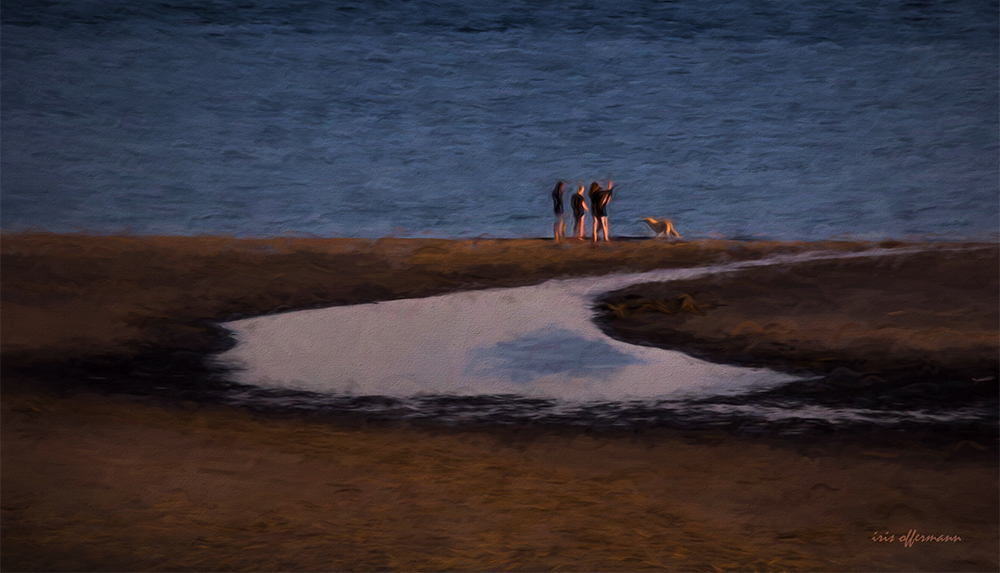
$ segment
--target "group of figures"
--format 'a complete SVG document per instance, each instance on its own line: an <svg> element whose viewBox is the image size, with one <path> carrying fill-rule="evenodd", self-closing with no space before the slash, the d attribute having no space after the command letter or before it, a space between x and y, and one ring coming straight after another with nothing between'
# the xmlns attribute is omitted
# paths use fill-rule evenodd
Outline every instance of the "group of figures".
<svg viewBox="0 0 1000 573"><path fill-rule="evenodd" d="M593 242L598 242L599 232L603 231L604 241L609 241L609 227L607 209L612 197L613 180L609 178L607 187L603 187L596 181L591 184L589 193L590 207L588 207L584 194L585 187L582 182L578 183L577 190L572 196L570 201L574 222L573 239L584 240L586 213L590 212L593 218L593 231L592 238ZM564 205L565 181L559 181L552 192L552 196L556 220L553 229L556 242L566 239L566 225L564 217Z"/></svg>

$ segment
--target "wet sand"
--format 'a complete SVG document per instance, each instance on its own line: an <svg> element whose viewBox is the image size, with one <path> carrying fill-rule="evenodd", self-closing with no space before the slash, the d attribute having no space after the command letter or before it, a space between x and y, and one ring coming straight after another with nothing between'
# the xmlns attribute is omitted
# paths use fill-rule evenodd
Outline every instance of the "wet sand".
<svg viewBox="0 0 1000 573"><path fill-rule="evenodd" d="M997 570L997 487L995 455L968 441L939 448L869 446L861 442L814 444L662 432L628 436L587 435L580 432L450 431L387 427L348 428L302 420L276 419L205 407L154 407L123 398L79 395L72 398L22 397L3 401L3 558L5 570L314 570L712 571L717 570L884 571ZM912 528L921 533L959 535L962 542L876 543L873 533L904 534Z"/></svg>
<svg viewBox="0 0 1000 573"><path fill-rule="evenodd" d="M344 239L235 239L223 237L113 237L82 235L11 234L2 236L3 290L2 352L8 356L52 358L135 353L149 347L199 350L217 335L203 321L305 308L417 297L469 289L534 284L550 278L701 265L758 258L775 253L795 253L824 248L846 251L874 248L874 244L842 243L821 244L713 241L672 244L655 241L635 241L592 244L570 241L559 244L544 240L496 240L462 241L398 239L366 240Z"/></svg>
<svg viewBox="0 0 1000 573"><path fill-rule="evenodd" d="M423 428L248 413L215 405L196 392L164 396L132 391L148 383L196 388L214 375L197 368L200 355L231 343L209 322L235 316L433 294L463 289L530 284L554 277L708 264L825 248L851 252L878 246L854 243L808 244L634 241L594 246L537 240L454 242L448 241L104 237L52 235L3 236L2 550L4 570L838 570L997 570L998 548L996 435L951 440L838 438L766 439L722 433L651 430L630 435L565 429ZM888 311L920 309L947 291L924 292L924 281L889 275L879 281L908 304ZM961 542L873 542L875 532L902 535L913 528L920 534L961 535ZM842 321L832 287L815 296L795 294L800 303L828 304L824 315ZM977 321L974 307L958 317L973 341L993 323ZM698 305L750 312L704 292L693 295ZM921 266L966 258L942 250ZM745 314L766 332L779 329ZM858 358L874 369L875 355ZM920 321L898 328L921 329Z"/></svg>
<svg viewBox="0 0 1000 573"><path fill-rule="evenodd" d="M756 268L691 280L637 285L608 294L600 300L598 321L607 334L624 341L681 350L711 361L769 367L780 370L824 375L823 380L798 386L815 397L820 392L871 401L881 390L896 389L895 400L907 395L933 402L979 398L996 401L1000 370L1000 252L995 246L948 252L899 253L872 259L845 259Z"/></svg>
<svg viewBox="0 0 1000 573"><path fill-rule="evenodd" d="M1000 325L1000 251L996 247L962 251L902 253L875 258L828 260L750 269L691 280L636 285L604 296L603 319L610 331L625 339L668 346L684 346L709 356L752 364L824 369L849 366L862 371L898 367L919 363L942 369L969 370L969 376L985 376L998 365L997 345ZM693 307L661 310L649 303L674 301L687 294Z"/></svg>

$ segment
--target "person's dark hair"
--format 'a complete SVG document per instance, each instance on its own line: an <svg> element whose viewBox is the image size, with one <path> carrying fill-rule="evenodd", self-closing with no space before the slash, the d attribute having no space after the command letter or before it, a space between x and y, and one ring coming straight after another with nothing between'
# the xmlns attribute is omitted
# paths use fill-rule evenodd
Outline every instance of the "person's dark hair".
<svg viewBox="0 0 1000 573"><path fill-rule="evenodd" d="M554 205L554 213L557 215L563 215L563 198L565 183L562 181L558 181L552 192L552 196Z"/></svg>

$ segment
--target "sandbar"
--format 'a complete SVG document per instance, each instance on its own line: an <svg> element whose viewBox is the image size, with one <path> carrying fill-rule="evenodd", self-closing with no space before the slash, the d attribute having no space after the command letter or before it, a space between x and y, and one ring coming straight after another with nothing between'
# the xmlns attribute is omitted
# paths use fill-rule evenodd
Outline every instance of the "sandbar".
<svg viewBox="0 0 1000 573"><path fill-rule="evenodd" d="M705 265L796 253L912 250L907 244L624 241L594 245L526 239L469 241L59 235L37 233L2 236L2 548L4 570L289 570L513 570L685 570L990 571L998 569L998 483L995 433L936 441L918 437L834 436L795 439L746 436L720 430L688 431L595 432L576 428L455 428L329 420L221 406L197 390L219 374L203 368L202 358L232 345L215 321L307 308L416 297L468 289L534 284L552 278ZM968 304L929 306L927 300L955 296L960 286L924 282L916 271L880 277L880 286L903 300L892 328L920 330L927 323L989 334L994 315L974 319L994 286L972 287ZM755 314L747 291L703 286L692 298L720 326L693 331L707 341L734 320L775 335L820 327L789 311L772 321ZM863 295L827 301L835 285L810 298L803 289L812 276L793 269L782 287L803 312L811 303L830 320L871 324L857 319ZM952 275L970 267L957 248L993 248L980 262L996 261L995 246L921 244L930 267L944 263ZM788 368L815 368L814 356L750 354L749 360L781 361ZM879 537L919 534L961 536L961 542L885 543ZM840 358L865 371L886 365L846 345ZM829 271L860 282L867 271L851 262ZM725 293L739 292L747 304L735 305ZM759 330L746 325L732 337ZM692 353L718 349L690 345Z"/></svg>

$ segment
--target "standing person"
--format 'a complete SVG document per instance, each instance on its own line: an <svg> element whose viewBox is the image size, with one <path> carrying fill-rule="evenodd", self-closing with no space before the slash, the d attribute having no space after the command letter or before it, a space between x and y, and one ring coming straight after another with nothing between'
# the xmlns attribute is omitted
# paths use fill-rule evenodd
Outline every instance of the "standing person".
<svg viewBox="0 0 1000 573"><path fill-rule="evenodd" d="M589 210L584 197L584 192L585 188L581 181L578 185L576 193L571 197L571 206L573 211L574 223L574 237L582 241L585 230L585 216Z"/></svg>
<svg viewBox="0 0 1000 573"><path fill-rule="evenodd" d="M590 193L594 219L593 242L597 242L599 229L603 229L604 236L606 242L610 242L609 235L609 223L607 213L607 207L611 200L612 196L613 179L609 179L608 188L602 189L596 181L592 184Z"/></svg>
<svg viewBox="0 0 1000 573"><path fill-rule="evenodd" d="M588 194L592 209L591 210L591 215L593 219L593 242L597 242L598 229L600 228L601 220L598 209L598 196L601 189L599 183L595 181L591 185Z"/></svg>
<svg viewBox="0 0 1000 573"><path fill-rule="evenodd" d="M608 217L608 206L612 198L613 179L609 178L608 183L608 187L602 191L601 197L602 217L602 226L604 233L606 242L609 242L610 225Z"/></svg>
<svg viewBox="0 0 1000 573"><path fill-rule="evenodd" d="M554 205L554 212L556 219L553 226L553 230L556 243L565 238L565 231L566 225L563 215L564 211L563 200L565 185L563 181L558 181L552 192L552 197Z"/></svg>

